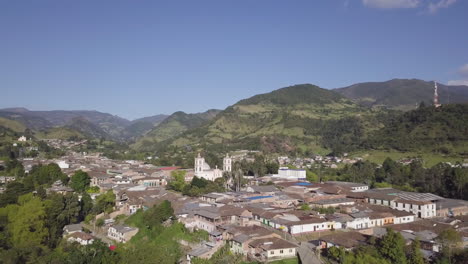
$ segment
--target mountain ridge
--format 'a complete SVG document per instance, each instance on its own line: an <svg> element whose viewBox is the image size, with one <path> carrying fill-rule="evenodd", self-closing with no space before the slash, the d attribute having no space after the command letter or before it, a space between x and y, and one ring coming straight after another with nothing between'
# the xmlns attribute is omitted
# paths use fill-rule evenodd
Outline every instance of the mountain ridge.
<svg viewBox="0 0 468 264"><path fill-rule="evenodd" d="M142 137L138 139L136 143L132 147L136 149L141 149L146 150L151 149L151 145L168 140L188 130L197 128L204 125L210 120L214 118L221 110L211 109L204 112L191 114L188 114L182 111L178 111L174 113L165 119Z"/></svg>
<svg viewBox="0 0 468 264"><path fill-rule="evenodd" d="M186 131L178 136L168 139L161 144L156 144L155 149L160 148L165 145L181 147L185 145L221 148L256 149L264 149L270 151L279 151L282 147L293 151L299 147L310 148L319 145L317 136L324 120L333 120L346 116L367 115L369 110L358 105L334 91L321 88L311 84L299 84L278 89L268 93L253 96L239 101L228 107L205 125Z"/></svg>
<svg viewBox="0 0 468 264"><path fill-rule="evenodd" d="M394 79L382 82L366 82L354 84L346 87L332 89L337 92L358 103L370 107L384 107L406 111L416 108L423 101L427 104L431 104L433 100L434 90L434 83L430 81L426 81L417 79ZM438 83L439 102L442 104L453 103L468 103L468 86L459 85L454 86Z"/></svg>

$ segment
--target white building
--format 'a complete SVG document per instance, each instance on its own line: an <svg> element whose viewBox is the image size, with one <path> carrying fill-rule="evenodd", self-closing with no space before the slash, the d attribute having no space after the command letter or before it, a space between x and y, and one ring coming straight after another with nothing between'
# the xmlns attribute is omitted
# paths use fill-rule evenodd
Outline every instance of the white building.
<svg viewBox="0 0 468 264"><path fill-rule="evenodd" d="M82 232L74 232L76 233L72 233L68 238L67 241L72 242L76 242L84 246L92 244L94 242L94 238L92 235Z"/></svg>
<svg viewBox="0 0 468 264"><path fill-rule="evenodd" d="M211 168L205 161L205 159L198 154L198 155L195 159L195 169L194 176L208 180L213 181L218 178L222 177L224 172L228 172L232 171L232 158L227 155L226 156L223 160L223 170L218 169L216 165L216 169L211 169Z"/></svg>
<svg viewBox="0 0 468 264"><path fill-rule="evenodd" d="M116 226L111 226L108 230L107 235L109 238L122 243L126 243L128 241L135 235L138 233L138 228L135 228L126 226L118 225L114 225Z"/></svg>
<svg viewBox="0 0 468 264"><path fill-rule="evenodd" d="M443 200L444 198L438 196L430 193L420 193L404 192L396 190L389 188L383 188L381 189L373 189L373 192L366 193L368 203L378 205L387 206L391 208L396 210L409 212L418 217L419 218L430 218L436 216L436 201Z"/></svg>
<svg viewBox="0 0 468 264"><path fill-rule="evenodd" d="M312 219L312 218L309 220L303 220L297 223L291 224L289 226L289 230L290 234L294 235L298 235L305 234L318 231L333 230L342 228L342 224L340 222L330 221L329 221L325 219Z"/></svg>
<svg viewBox="0 0 468 264"><path fill-rule="evenodd" d="M353 213L355 214L350 214L353 219L349 221L346 222L346 228L353 229L362 229L369 228L371 225L371 221L369 217L366 213Z"/></svg>
<svg viewBox="0 0 468 264"><path fill-rule="evenodd" d="M278 177L288 179L305 179L306 177L306 170L304 169L290 169L287 167L280 167L278 171Z"/></svg>
<svg viewBox="0 0 468 264"><path fill-rule="evenodd" d="M70 165L64 161L60 160L62 161L58 161L57 164L61 169L69 169L70 167Z"/></svg>
<svg viewBox="0 0 468 264"><path fill-rule="evenodd" d="M28 139L24 136L20 136L22 137L19 137L17 141L22 142L26 142L27 140Z"/></svg>
<svg viewBox="0 0 468 264"><path fill-rule="evenodd" d="M365 184L349 182L333 181L328 181L325 183L330 184L343 188L350 190L352 192L364 192L368 190L369 188L369 186Z"/></svg>

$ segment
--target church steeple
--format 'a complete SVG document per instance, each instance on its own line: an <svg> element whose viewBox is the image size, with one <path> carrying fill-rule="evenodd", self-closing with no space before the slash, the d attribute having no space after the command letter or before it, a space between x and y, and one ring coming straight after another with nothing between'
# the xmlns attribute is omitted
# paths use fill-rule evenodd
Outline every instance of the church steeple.
<svg viewBox="0 0 468 264"><path fill-rule="evenodd" d="M230 154L226 154L226 156L223 160L223 171L231 172L232 170L232 158L228 155Z"/></svg>
<svg viewBox="0 0 468 264"><path fill-rule="evenodd" d="M203 157L202 158L199 152L196 158L195 159L195 163L194 161L195 167L195 175L196 175L202 172L203 170L203 168L205 161Z"/></svg>

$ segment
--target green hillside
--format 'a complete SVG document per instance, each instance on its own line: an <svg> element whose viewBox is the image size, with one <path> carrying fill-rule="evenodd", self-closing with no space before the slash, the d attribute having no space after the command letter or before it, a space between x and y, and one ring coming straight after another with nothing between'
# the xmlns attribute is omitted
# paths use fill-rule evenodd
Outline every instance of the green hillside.
<svg viewBox="0 0 468 264"><path fill-rule="evenodd" d="M25 108L8 108L6 109L0 109L0 117L4 117L9 119L18 121L28 128L36 131L45 130L55 127L64 127L74 123L76 119L80 119L84 120L103 131L106 136L116 139L121 139L121 131L127 126L131 124L131 122L125 119L106 113L95 111L84 111L86 110L72 111L57 110L49 111L32 111Z"/></svg>
<svg viewBox="0 0 468 264"><path fill-rule="evenodd" d="M334 89L339 93L363 105L375 107L381 106L401 110L410 110L415 109L422 100L428 105L432 103L434 91L434 83L416 79L395 79L385 82L368 82L355 84L344 88ZM439 102L443 104L452 103L468 103L468 86L449 86L438 83Z"/></svg>
<svg viewBox="0 0 468 264"><path fill-rule="evenodd" d="M214 119L202 126L188 130L175 137L171 137L171 128L177 128L178 124L167 119L166 134L161 133L160 141L146 142L147 150L157 150L162 152L172 147L189 147L218 152L240 149L259 150L269 153L318 153L322 154L352 152L365 150L433 153L439 155L451 153L460 156L467 145L468 139L467 118L468 106L463 104L453 105L444 105L437 109L430 106L407 112L360 106L332 90L326 90L310 84L304 84L284 88L265 94L258 95L240 101L218 114Z"/></svg>
<svg viewBox="0 0 468 264"><path fill-rule="evenodd" d="M76 130L70 128L64 127L56 127L43 131L41 131L36 133L36 137L40 139L53 139L72 140L76 140L88 138L84 134Z"/></svg>
<svg viewBox="0 0 468 264"><path fill-rule="evenodd" d="M393 149L402 151L425 150L431 152L438 152L444 154L448 154L461 151L465 153L468 145L468 104L450 104L435 108L431 106L421 107L419 109L406 112L398 116L391 118L384 122L385 127L372 134L368 141L368 147L376 149Z"/></svg>
<svg viewBox="0 0 468 264"><path fill-rule="evenodd" d="M189 114L182 112L176 112L171 115L165 119L144 136L137 141L132 147L135 149L142 151L149 151L154 150L156 145L161 142L171 139L190 129L194 129L203 125L204 125L216 116L220 111L218 110L209 110L203 113Z"/></svg>
<svg viewBox="0 0 468 264"><path fill-rule="evenodd" d="M85 118L81 117L75 117L62 128L64 128L63 132L67 132L74 131L71 133L78 133L86 137L95 138L107 138L105 139L111 138L111 136L99 126L89 121Z"/></svg>
<svg viewBox="0 0 468 264"><path fill-rule="evenodd" d="M218 114L212 121L205 125L188 131L175 138L168 140L165 144L176 146L192 145L204 148L227 149L249 149L264 150L270 152L285 152L307 150L322 151L324 146L322 143L323 129L328 123L345 118L349 118L365 125L374 115L371 110L357 105L334 91L326 90L310 84L304 84L284 88L265 94L257 95L239 102ZM367 133L367 129L362 133Z"/></svg>
<svg viewBox="0 0 468 264"><path fill-rule="evenodd" d="M126 138L127 139L132 139L136 137L143 136L153 128L156 126L151 123L152 122L139 121L135 122L128 126L124 128L121 132L122 137Z"/></svg>
<svg viewBox="0 0 468 264"><path fill-rule="evenodd" d="M286 106L298 104L328 104L340 101L343 97L338 94L325 89L322 89L317 86L312 85L308 84L303 84L282 88L268 93L256 95L247 99L239 101L236 105L248 105L263 104L284 105Z"/></svg>
<svg viewBox="0 0 468 264"><path fill-rule="evenodd" d="M26 128L26 126L19 122L15 120L8 119L3 117L0 117L0 127L2 127L10 129L13 131L18 132L24 132Z"/></svg>
<svg viewBox="0 0 468 264"><path fill-rule="evenodd" d="M120 133L122 137L128 140L133 140L139 137L143 136L150 131L156 126L158 125L168 117L167 115L156 115L154 116L146 117L137 119L132 121L129 125L124 128Z"/></svg>

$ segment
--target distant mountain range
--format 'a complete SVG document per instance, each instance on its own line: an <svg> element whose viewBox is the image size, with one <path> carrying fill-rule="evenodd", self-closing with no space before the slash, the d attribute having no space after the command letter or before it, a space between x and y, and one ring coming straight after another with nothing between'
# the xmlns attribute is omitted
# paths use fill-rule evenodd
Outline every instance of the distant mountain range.
<svg viewBox="0 0 468 264"><path fill-rule="evenodd" d="M131 123L124 128L121 132L123 138L131 140L135 140L144 135L158 125L167 118L170 116L168 115L155 115L153 116L141 118L131 121Z"/></svg>
<svg viewBox="0 0 468 264"><path fill-rule="evenodd" d="M119 138L119 132L131 123L131 122L123 118L106 113L95 111L66 111L62 110L46 111L33 111L23 108L8 108L4 109L0 109L0 117L2 117L17 121L23 124L30 129L39 131L64 126L71 128L77 128L80 126L74 123L80 123L85 126L81 128L82 132L86 134L89 132L89 136L93 137L98 135L110 138L117 139ZM103 130L98 132L97 129ZM90 131L86 131L89 127Z"/></svg>
<svg viewBox="0 0 468 264"><path fill-rule="evenodd" d="M202 124L204 120L216 115L220 110L210 110L204 113L196 114L186 114L182 112L177 112L171 115L157 115L136 119L132 121L106 113L95 111L66 111L62 110L46 111L31 111L25 108L6 108L0 110L0 126L5 127L17 132L21 132L28 128L39 133L37 135L43 138L51 138L55 137L62 138L103 138L120 141L134 141L142 137L146 139L154 136L158 139L167 137L160 134L167 130L169 126L173 126L168 135L177 136L179 130L184 131ZM170 118L160 127L157 126L167 118ZM175 121L179 122L179 127L175 128ZM151 135L145 136L149 131L153 131Z"/></svg>
<svg viewBox="0 0 468 264"><path fill-rule="evenodd" d="M240 101L224 110L209 110L203 113L191 114L177 111L171 115L157 115L130 121L117 116L96 111L33 111L23 108L14 108L0 109L0 126L20 133L28 128L36 132L38 137L86 138L104 138L119 141L134 142L131 147L139 151L153 151L170 146L185 146L190 145L202 148L230 148L262 149L273 152L304 151L308 149L335 149L339 146L354 146L357 138L362 138L385 126L382 115L387 115L391 109L408 111L417 107L421 101L431 106L434 86L432 82L413 79L395 79L390 81L361 83L337 89L328 90L309 84L296 85L276 90L269 93L256 95ZM468 103L468 86L448 86L439 84L439 102L444 103Z"/></svg>
<svg viewBox="0 0 468 264"><path fill-rule="evenodd" d="M356 84L343 88L335 89L335 91L350 99L362 105L376 107L384 107L402 110L409 110L414 109L423 101L427 104L432 104L434 92L434 83L416 79L394 79L384 82L369 82ZM449 86L438 83L439 102L443 104L454 103L464 103L468 102L468 86Z"/></svg>
<svg viewBox="0 0 468 264"><path fill-rule="evenodd" d="M188 130L197 128L202 126L206 124L216 116L221 110L212 109L202 113L188 114L180 111L174 113L165 119L151 130L143 136L133 145L136 149L143 150L148 150L150 151L154 149L155 144L168 140L175 137Z"/></svg>

